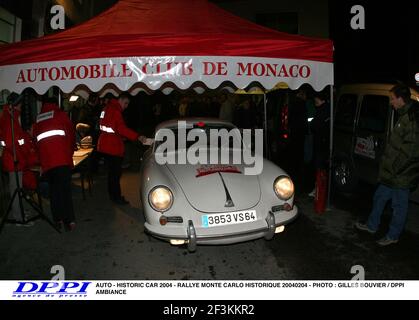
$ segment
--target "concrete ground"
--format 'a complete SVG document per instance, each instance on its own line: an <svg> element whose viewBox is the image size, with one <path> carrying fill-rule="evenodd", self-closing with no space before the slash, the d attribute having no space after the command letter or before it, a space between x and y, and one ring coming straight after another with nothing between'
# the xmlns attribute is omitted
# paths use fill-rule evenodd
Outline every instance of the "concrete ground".
<svg viewBox="0 0 419 320"><path fill-rule="evenodd" d="M139 280L194 279L244 280L263 279L303 280L350 279L354 276L350 272L352 265L362 265L365 269L366 279L419 279L419 206L411 205L407 227L398 244L383 248L377 247L374 241L385 232L389 217L388 212L384 217L382 226L377 237L360 233L353 228L354 222L365 217L369 210L371 195L365 192L349 197L337 195L331 210L319 216L313 212L312 199L305 196L299 197L296 202L300 209L300 217L286 228L284 233L278 235L271 241L259 240L228 246L201 246L192 254L182 247L174 247L167 243L151 238L144 234L143 224L144 220L140 207L138 191L138 165L124 171L122 182L123 193L132 205L124 207L115 205L108 200L106 189L106 175L100 172L94 179L93 194L82 201L78 178L74 179L73 197L78 224L75 231L58 234L45 221L39 220L31 227L5 226L0 234L0 280L29 279L52 279L50 271L53 265L62 265L65 269L67 279L94 280L117 279Z"/></svg>

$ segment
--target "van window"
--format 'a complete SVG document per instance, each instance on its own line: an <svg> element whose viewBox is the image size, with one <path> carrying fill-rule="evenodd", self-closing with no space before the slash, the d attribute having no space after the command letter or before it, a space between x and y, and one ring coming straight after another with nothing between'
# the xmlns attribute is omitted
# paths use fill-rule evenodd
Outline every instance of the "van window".
<svg viewBox="0 0 419 320"><path fill-rule="evenodd" d="M335 122L336 126L347 126L352 127L355 119L357 104L357 95L353 94L345 94L340 97L338 103Z"/></svg>
<svg viewBox="0 0 419 320"><path fill-rule="evenodd" d="M385 132L389 110L389 99L387 96L371 95L364 95L362 102L361 109L358 123L359 129L362 129L378 133L382 133Z"/></svg>

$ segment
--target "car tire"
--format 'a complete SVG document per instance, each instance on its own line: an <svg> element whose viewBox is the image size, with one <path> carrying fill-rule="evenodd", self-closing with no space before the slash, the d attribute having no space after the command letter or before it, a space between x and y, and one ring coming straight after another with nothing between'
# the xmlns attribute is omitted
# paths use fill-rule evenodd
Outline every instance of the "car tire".
<svg viewBox="0 0 419 320"><path fill-rule="evenodd" d="M337 190L341 192L350 192L354 191L358 184L359 179L356 173L355 168L353 164L349 159L345 158L339 158L334 161L333 169L332 172L333 182Z"/></svg>

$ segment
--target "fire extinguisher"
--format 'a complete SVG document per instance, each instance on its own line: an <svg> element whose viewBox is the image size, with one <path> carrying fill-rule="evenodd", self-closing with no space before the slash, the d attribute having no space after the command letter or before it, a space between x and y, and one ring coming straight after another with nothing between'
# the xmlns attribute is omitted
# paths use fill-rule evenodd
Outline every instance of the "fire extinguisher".
<svg viewBox="0 0 419 320"><path fill-rule="evenodd" d="M314 204L314 209L317 214L321 214L325 212L326 206L327 196L328 178L327 171L325 170L317 170L316 173L316 188Z"/></svg>

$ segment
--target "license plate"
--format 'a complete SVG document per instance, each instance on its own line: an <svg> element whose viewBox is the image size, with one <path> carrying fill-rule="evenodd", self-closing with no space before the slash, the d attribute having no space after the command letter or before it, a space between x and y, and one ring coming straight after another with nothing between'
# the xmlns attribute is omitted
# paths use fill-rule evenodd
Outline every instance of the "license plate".
<svg viewBox="0 0 419 320"><path fill-rule="evenodd" d="M202 215L202 226L205 228L227 225L245 223L258 220L257 219L255 210L247 210L249 211L230 212L226 213L214 214Z"/></svg>

